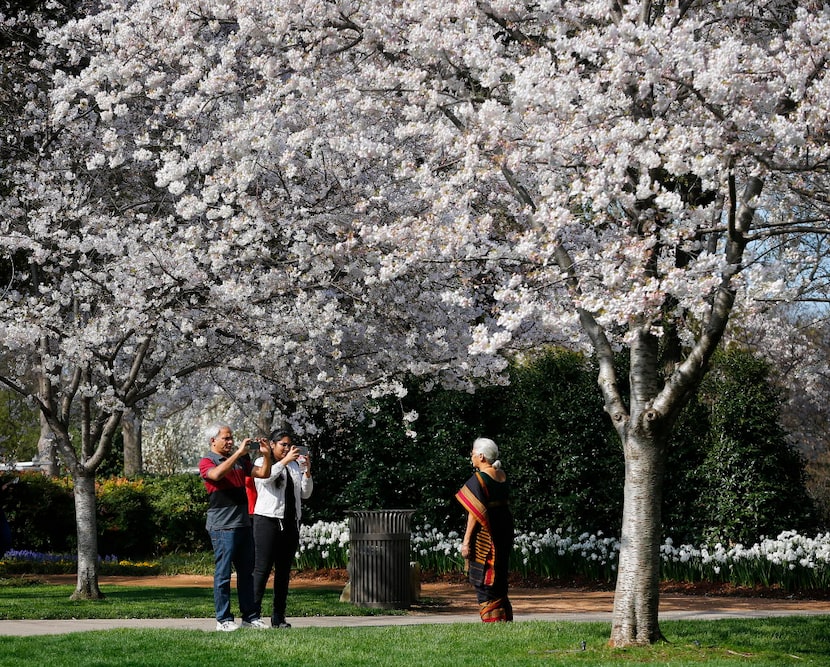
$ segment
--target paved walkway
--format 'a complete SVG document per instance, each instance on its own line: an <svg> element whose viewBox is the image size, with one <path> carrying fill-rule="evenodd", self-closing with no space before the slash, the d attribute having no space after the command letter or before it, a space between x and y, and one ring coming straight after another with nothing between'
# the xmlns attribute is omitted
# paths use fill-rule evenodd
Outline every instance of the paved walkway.
<svg viewBox="0 0 830 667"><path fill-rule="evenodd" d="M762 618L797 615L830 615L830 600L805 601L801 600L660 593L660 620L712 620L728 618ZM466 584L424 583L420 593L426 598L444 601L440 609L420 608L416 605L407 614L393 615L318 617L289 617L293 628L397 626L425 624L480 623L472 589ZM543 621L611 622L614 592L553 588L513 588L510 592L516 622ZM211 618L185 618L181 619L83 619L61 620L0 620L0 635L34 636L122 628L164 628L215 631L215 620ZM212 578L181 575L174 577L145 578L115 577L102 578L101 584L134 584L168 586L212 586ZM343 586L335 582L297 580L291 584L296 587ZM74 581L74 576L51 577L59 584Z"/></svg>
<svg viewBox="0 0 830 667"><path fill-rule="evenodd" d="M34 636L39 635L53 635L94 630L112 630L118 628L164 628L169 629L214 631L217 622L210 618L118 618L114 619L80 619L53 621L0 621L0 635ZM371 627L453 623L479 623L478 617L471 614L430 614L412 613L405 616L319 616L311 618L289 618L293 628ZM685 611L666 612L660 615L660 620L713 620L725 618L765 618L773 616L808 615L830 614L830 612L807 609L799 611L779 611L762 609L751 612L743 611L738 612L710 611L703 612ZM611 613L594 613L576 612L563 613L517 614L514 620L518 622L529 621L595 621L611 623ZM272 630L269 632L292 632L289 630ZM245 632L260 632L246 629Z"/></svg>
<svg viewBox="0 0 830 667"><path fill-rule="evenodd" d="M62 620L0 620L0 635L31 636L60 634L121 628L158 628L215 631L215 619L186 618L182 619L84 619ZM353 616L295 618L288 619L294 628L321 627L352 627L397 626L428 624L480 623L475 614L431 613L412 612L405 615ZM794 609L761 608L726 611L722 610L679 610L660 613L660 620L714 620L728 618L762 618L797 615L830 615L829 610L812 608ZM516 614L514 622L543 621L611 622L611 612L544 612L542 613ZM247 628L244 632L259 632ZM277 629L270 632L282 632Z"/></svg>

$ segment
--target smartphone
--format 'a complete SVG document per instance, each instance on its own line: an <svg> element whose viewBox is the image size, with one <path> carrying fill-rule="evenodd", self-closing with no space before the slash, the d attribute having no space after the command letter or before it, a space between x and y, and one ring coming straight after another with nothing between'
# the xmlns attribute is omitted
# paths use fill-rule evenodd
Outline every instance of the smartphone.
<svg viewBox="0 0 830 667"><path fill-rule="evenodd" d="M301 446L296 446L299 454L297 461L298 465L300 466L300 470L304 473L308 470L308 457L309 451L307 447Z"/></svg>

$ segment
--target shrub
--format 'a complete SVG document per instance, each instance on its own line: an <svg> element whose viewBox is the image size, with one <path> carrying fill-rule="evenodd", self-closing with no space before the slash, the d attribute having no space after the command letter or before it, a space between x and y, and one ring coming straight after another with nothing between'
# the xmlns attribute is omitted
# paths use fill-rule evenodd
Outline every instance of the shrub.
<svg viewBox="0 0 830 667"><path fill-rule="evenodd" d="M111 478L98 482L96 489L98 516L99 554L116 554L132 557L153 554L155 537L151 515L143 480L129 480L122 478Z"/></svg>
<svg viewBox="0 0 830 667"><path fill-rule="evenodd" d="M12 549L27 549L45 552L61 552L74 550L77 542L74 511L74 500L70 481L65 478L52 479L36 472L24 472L19 475L21 482L7 488L4 499L5 509L12 531Z"/></svg>
<svg viewBox="0 0 830 667"><path fill-rule="evenodd" d="M725 539L746 542L760 535L774 535L784 530L813 531L817 525L815 508L806 490L805 461L789 442L779 422L781 397L769 380L770 370L767 362L740 349L718 354L717 363L700 388L703 401L709 400L710 421L704 461L694 473L700 494L700 516L703 522L703 537L712 540Z"/></svg>
<svg viewBox="0 0 830 667"><path fill-rule="evenodd" d="M212 548L205 525L208 503L207 494L202 481L199 475L186 473L165 477L149 477L145 479L145 488L153 524L154 544L155 553L161 554L198 552Z"/></svg>

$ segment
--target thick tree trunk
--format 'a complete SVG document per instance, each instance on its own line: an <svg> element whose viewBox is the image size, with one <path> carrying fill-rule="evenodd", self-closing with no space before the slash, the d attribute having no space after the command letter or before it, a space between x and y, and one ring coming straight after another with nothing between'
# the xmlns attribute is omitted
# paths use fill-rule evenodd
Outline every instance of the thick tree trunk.
<svg viewBox="0 0 830 667"><path fill-rule="evenodd" d="M617 647L650 644L662 639L658 619L662 488L665 464L665 452L664 443L657 441L655 437L639 430L629 432L624 443L626 465L625 470L624 500L620 558L614 603L610 644Z"/></svg>
<svg viewBox="0 0 830 667"><path fill-rule="evenodd" d="M70 599L100 599L104 597L99 588L98 575L99 568L98 557L97 518L94 474L82 474L73 474L78 545L77 554L78 559L77 586Z"/></svg>
<svg viewBox="0 0 830 667"><path fill-rule="evenodd" d="M143 470L142 445L142 423L140 415L132 413L125 413L122 419L123 456L124 458L124 472L125 476L130 477L141 474Z"/></svg>
<svg viewBox="0 0 830 667"><path fill-rule="evenodd" d="M42 472L51 477L57 477L60 473L58 458L57 449L52 431L42 411L40 414L40 434L38 442L38 456L40 463Z"/></svg>

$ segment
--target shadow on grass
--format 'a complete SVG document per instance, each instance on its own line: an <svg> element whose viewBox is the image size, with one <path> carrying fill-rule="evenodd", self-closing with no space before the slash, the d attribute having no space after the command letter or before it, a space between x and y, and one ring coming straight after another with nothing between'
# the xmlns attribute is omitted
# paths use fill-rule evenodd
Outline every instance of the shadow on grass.
<svg viewBox="0 0 830 667"><path fill-rule="evenodd" d="M64 585L41 585L37 586L0 587L0 619L60 619L83 618L209 618L214 616L213 590L207 587L177 587L173 588L121 586L102 586L103 600L69 600L75 587ZM400 614L405 612L361 608L339 601L339 591L331 589L300 589L289 591L288 604L289 615L296 617L329 616L367 616ZM271 592L269 588L263 601L263 616L271 616ZM235 586L232 590L232 609L238 613Z"/></svg>

